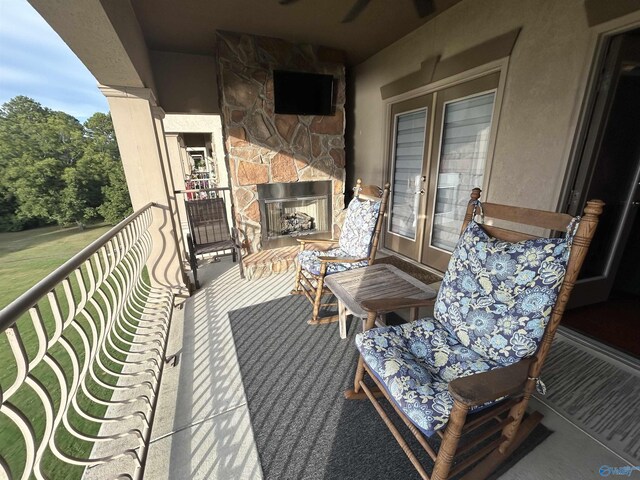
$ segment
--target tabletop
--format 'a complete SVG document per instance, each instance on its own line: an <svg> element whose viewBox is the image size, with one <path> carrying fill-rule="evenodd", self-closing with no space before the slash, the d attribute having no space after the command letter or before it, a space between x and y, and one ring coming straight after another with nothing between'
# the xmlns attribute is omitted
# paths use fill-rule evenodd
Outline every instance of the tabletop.
<svg viewBox="0 0 640 480"><path fill-rule="evenodd" d="M367 313L361 306L362 301L383 298L392 298L403 297L421 299L429 299L435 297L437 293L434 289L414 278L392 265L386 264L374 264L374 265L329 275L325 279L325 283L352 314L359 317L366 317Z"/></svg>

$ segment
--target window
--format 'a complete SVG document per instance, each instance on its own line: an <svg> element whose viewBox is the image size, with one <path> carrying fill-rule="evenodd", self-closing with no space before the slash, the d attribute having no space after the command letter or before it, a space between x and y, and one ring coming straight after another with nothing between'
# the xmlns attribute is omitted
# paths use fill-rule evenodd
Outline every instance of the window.
<svg viewBox="0 0 640 480"><path fill-rule="evenodd" d="M399 235L415 240L419 206L425 137L427 113L427 108L413 112L396 115L395 145L392 180L393 184L390 211L390 231Z"/></svg>
<svg viewBox="0 0 640 480"><path fill-rule="evenodd" d="M483 185L484 171L488 149L495 93L491 92L470 98L451 102L445 105L444 120L437 178L434 216L432 224L431 245L450 252L455 248L471 191L474 187Z"/></svg>

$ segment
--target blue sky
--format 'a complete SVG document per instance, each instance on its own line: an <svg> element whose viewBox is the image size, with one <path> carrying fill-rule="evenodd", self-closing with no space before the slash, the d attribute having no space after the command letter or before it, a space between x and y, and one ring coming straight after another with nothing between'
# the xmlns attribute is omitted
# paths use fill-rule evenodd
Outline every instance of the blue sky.
<svg viewBox="0 0 640 480"><path fill-rule="evenodd" d="M88 70L63 41L29 4L26 0L0 0L0 105L17 95L25 95L54 110L61 110L83 121L97 111L108 112L108 105L106 99L98 89L96 80Z"/></svg>

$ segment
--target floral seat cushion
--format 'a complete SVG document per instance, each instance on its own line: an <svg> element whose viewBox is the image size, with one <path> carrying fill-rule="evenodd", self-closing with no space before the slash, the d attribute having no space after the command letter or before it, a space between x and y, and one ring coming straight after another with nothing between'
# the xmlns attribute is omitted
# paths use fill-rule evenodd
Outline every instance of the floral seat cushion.
<svg viewBox="0 0 640 480"><path fill-rule="evenodd" d="M346 256L358 258L365 258L369 256L373 235L378 217L381 203L380 201L362 200L355 198L348 205L346 217L344 222L339 240L339 246L341 250L345 252Z"/></svg>
<svg viewBox="0 0 640 480"><path fill-rule="evenodd" d="M318 275L320 274L321 262L318 257L321 256L344 257L352 257L340 248L335 248L327 251L305 250L298 254L298 261L303 269L313 274ZM326 275L328 275L352 269L363 267L368 265L368 260L354 263L327 263L327 268Z"/></svg>
<svg viewBox="0 0 640 480"><path fill-rule="evenodd" d="M565 274L570 247L568 238L539 238L513 243L501 241L488 235L476 221L471 221L463 233L452 255L435 303L434 316L461 344L482 356L503 365L511 364L534 354L541 340Z"/></svg>
<svg viewBox="0 0 640 480"><path fill-rule="evenodd" d="M429 436L446 425L453 405L453 400L448 390L448 383L457 378L491 370L500 367L498 363L483 358L475 352L460 344L454 336L431 318L425 318L415 322L401 325L372 329L356 336L356 344L365 362L376 377L383 385L396 405L425 435Z"/></svg>

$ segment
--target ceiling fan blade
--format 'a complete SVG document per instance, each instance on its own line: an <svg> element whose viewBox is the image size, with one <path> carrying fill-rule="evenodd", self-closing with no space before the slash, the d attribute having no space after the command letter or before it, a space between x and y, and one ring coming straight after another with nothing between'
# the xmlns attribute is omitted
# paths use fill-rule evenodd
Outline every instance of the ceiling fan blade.
<svg viewBox="0 0 640 480"><path fill-rule="evenodd" d="M433 14L436 10L433 0L414 0L414 5L419 17L422 18Z"/></svg>
<svg viewBox="0 0 640 480"><path fill-rule="evenodd" d="M356 0L356 2L343 19L341 23L348 23L356 19L365 8L369 4L370 0Z"/></svg>

